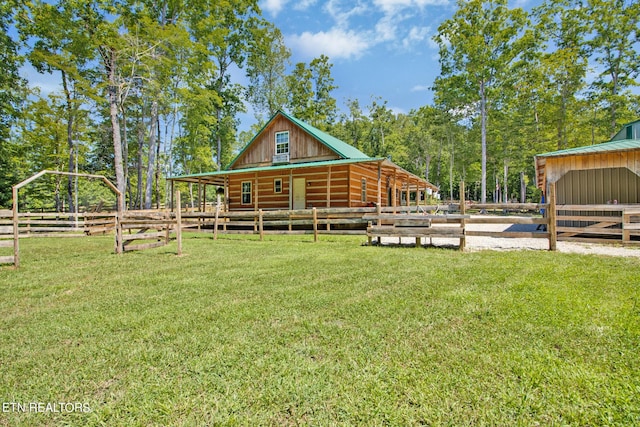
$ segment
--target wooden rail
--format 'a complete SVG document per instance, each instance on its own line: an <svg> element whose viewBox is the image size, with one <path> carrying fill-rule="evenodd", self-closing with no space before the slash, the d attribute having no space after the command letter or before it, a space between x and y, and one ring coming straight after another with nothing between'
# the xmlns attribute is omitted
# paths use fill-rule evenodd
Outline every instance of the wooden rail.
<svg viewBox="0 0 640 427"><path fill-rule="evenodd" d="M169 243L171 230L175 224L170 212L146 212L128 211L123 214L119 225L122 230L122 252L148 249L163 246ZM146 243L141 243L138 241L146 241Z"/></svg>
<svg viewBox="0 0 640 427"><path fill-rule="evenodd" d="M605 204L603 205L557 205L557 224L558 240L599 243L621 243L627 245L640 244L640 205L615 205Z"/></svg>
<svg viewBox="0 0 640 427"><path fill-rule="evenodd" d="M178 246L178 255L182 255L182 216L180 211L174 212L168 211L147 210L143 211L129 211L122 213L121 218L115 225L116 231L120 231L120 250L115 251L119 253L132 251L149 249L166 245L172 240L171 233L175 231L175 236ZM180 199L180 192L178 191L175 196L179 207Z"/></svg>
<svg viewBox="0 0 640 427"><path fill-rule="evenodd" d="M0 264L15 264L15 257L13 253L14 247L13 217L13 210L0 210ZM10 253L7 249L11 251Z"/></svg>

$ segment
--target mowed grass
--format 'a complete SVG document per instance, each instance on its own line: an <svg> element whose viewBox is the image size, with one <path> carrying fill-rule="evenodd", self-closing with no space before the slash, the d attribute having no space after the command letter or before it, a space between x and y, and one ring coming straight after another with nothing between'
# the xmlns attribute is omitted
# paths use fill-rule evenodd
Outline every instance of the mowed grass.
<svg viewBox="0 0 640 427"><path fill-rule="evenodd" d="M18 271L0 268L0 401L6 402L78 402L88 404L91 412L0 412L0 425L374 425L640 425L640 260L531 251L462 253L449 249L362 247L362 237L323 237L315 244L310 237L269 237L262 243L254 237L224 237L214 242L209 236L191 235L184 240L184 257L175 256L176 245L118 256L112 253L113 238L59 239L26 239L21 242L22 266Z"/></svg>

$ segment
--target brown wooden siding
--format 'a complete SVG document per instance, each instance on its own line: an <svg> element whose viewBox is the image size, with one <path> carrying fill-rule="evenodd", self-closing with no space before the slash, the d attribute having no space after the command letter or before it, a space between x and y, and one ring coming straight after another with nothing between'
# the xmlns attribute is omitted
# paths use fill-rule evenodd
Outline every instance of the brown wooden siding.
<svg viewBox="0 0 640 427"><path fill-rule="evenodd" d="M305 178L306 190L305 206L322 208L327 207L364 207L378 202L378 163L372 162L333 166L329 172L329 166L309 167L298 169L258 172L256 185L256 173L231 174L229 178L229 210L282 209L289 209L291 202L291 191L293 179L298 178ZM389 192L393 193L394 183L394 168L383 167L381 171L380 194L380 200L383 207L392 205L393 197L389 200ZM395 173L395 194L396 204L400 205L408 185L414 185L418 182L405 173ZM246 181L252 181L252 205L241 205L241 184ZM274 193L274 179L282 179L282 193ZM362 179L366 179L366 201L362 202ZM256 196L258 203L256 207Z"/></svg>
<svg viewBox="0 0 640 427"><path fill-rule="evenodd" d="M546 182L556 182L568 172L574 170L584 170L614 168L626 168L635 174L640 175L640 150L612 153L600 153L583 155L556 157L547 157L544 162L538 164L544 167L546 177Z"/></svg>
<svg viewBox="0 0 640 427"><path fill-rule="evenodd" d="M275 134L284 131L289 131L289 145L290 163L296 163L310 161L332 160L341 158L337 154L321 143L283 116L277 116L270 124L253 142L251 146L239 157L233 165L231 169L239 169L251 167L266 166L272 165L272 160L275 153Z"/></svg>
<svg viewBox="0 0 640 427"><path fill-rule="evenodd" d="M232 174L229 178L229 209L233 211L263 209L290 209L291 181L296 178L306 178L306 207L328 207L327 188L327 181L329 173L328 167L318 167L295 170L263 171L258 173L257 179L255 173ZM330 207L348 207L347 195L348 191L347 178L349 165L333 166L331 172L330 191ZM241 184L247 181L252 181L252 203L248 205L241 204ZM282 193L274 193L274 179L282 179ZM258 203L256 207L256 196Z"/></svg>

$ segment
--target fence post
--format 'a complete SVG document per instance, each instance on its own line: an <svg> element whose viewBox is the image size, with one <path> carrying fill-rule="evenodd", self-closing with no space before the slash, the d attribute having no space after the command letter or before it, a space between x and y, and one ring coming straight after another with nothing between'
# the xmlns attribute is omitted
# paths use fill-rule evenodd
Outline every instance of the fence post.
<svg viewBox="0 0 640 427"><path fill-rule="evenodd" d="M314 207L312 208L313 218L313 226L314 238L314 242L317 242L318 240L318 226L317 211L316 207Z"/></svg>
<svg viewBox="0 0 640 427"><path fill-rule="evenodd" d="M214 240L217 240L218 234L219 217L220 201L220 194L217 194L215 215L214 222Z"/></svg>
<svg viewBox="0 0 640 427"><path fill-rule="evenodd" d="M181 194L179 190L175 194L176 206L176 229L177 251L177 255L180 256L182 255L182 230L181 207Z"/></svg>
<svg viewBox="0 0 640 427"><path fill-rule="evenodd" d="M261 209L260 208L258 212L259 216L259 228L260 240L262 241L264 240L264 236L263 217L263 210Z"/></svg>
<svg viewBox="0 0 640 427"><path fill-rule="evenodd" d="M13 242L14 254L14 267L17 268L19 267L19 228L18 199L18 188L14 186L12 189L13 195L13 234L14 238Z"/></svg>
<svg viewBox="0 0 640 427"><path fill-rule="evenodd" d="M556 203L556 183L549 183L549 192L547 214L548 221L549 243L549 251L557 251L557 234L556 230L557 224L556 216L557 218Z"/></svg>
<svg viewBox="0 0 640 427"><path fill-rule="evenodd" d="M465 190L465 186L464 181L460 181L460 215L466 215ZM466 221L463 216L460 225L462 229L462 233L463 237L460 238L460 243L459 247L460 251L464 251L466 246Z"/></svg>

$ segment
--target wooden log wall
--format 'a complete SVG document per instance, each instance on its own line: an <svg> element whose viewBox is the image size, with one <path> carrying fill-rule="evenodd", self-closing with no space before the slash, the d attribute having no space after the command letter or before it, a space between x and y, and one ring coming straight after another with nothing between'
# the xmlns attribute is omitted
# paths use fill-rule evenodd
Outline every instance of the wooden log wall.
<svg viewBox="0 0 640 427"><path fill-rule="evenodd" d="M288 169L272 170L253 173L232 174L229 178L229 211L235 211L280 210L292 207L292 192L293 180L297 178L305 178L306 207L348 207L348 179L349 169L348 164L330 167L304 168L304 170ZM252 188L251 204L242 204L242 182L251 182ZM275 181L281 179L281 192L276 194Z"/></svg>

